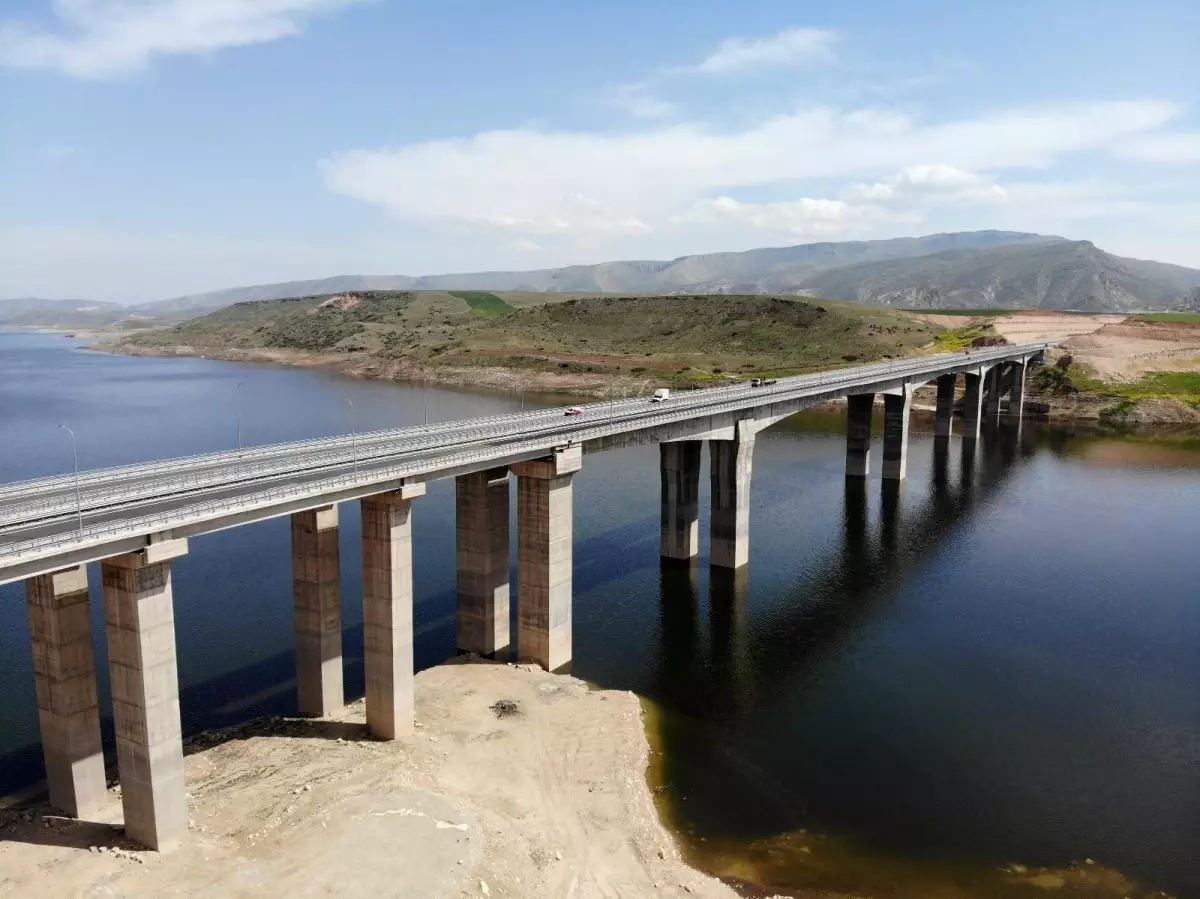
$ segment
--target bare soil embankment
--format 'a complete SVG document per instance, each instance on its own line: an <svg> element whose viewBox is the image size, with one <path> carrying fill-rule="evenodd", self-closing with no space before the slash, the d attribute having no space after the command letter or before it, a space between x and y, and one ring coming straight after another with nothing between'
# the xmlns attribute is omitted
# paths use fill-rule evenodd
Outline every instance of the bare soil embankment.
<svg viewBox="0 0 1200 899"><path fill-rule="evenodd" d="M361 701L337 721L266 720L229 732L201 736L189 745L186 768L191 830L183 846L164 854L140 851L120 836L120 797L114 788L101 823L74 822L35 808L29 816L8 811L0 824L0 896L46 895L159 899L166 895L311 899L330 896L411 897L705 897L733 899L732 889L686 866L658 818L646 780L648 750L638 698L627 692L593 691L579 681L520 666L451 664L423 672L415 678L419 728L414 737L391 743L367 738ZM515 703L516 713L502 716L491 708L503 699Z"/></svg>

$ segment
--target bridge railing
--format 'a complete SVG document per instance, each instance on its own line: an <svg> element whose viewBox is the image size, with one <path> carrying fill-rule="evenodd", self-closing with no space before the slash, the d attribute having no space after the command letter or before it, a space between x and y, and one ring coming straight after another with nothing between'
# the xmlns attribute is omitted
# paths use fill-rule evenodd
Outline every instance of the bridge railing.
<svg viewBox="0 0 1200 899"><path fill-rule="evenodd" d="M661 404L648 411L592 422L570 422L558 417L558 425L519 439L455 451L453 447L433 459L409 457L384 466L387 456L363 460L357 470L225 498L205 500L167 511L85 526L81 531L73 528L54 534L0 545L0 563L13 564L22 559L52 555L63 550L102 545L120 536L165 532L182 525L220 518L230 512L266 508L299 498L367 486L375 483L456 469L499 457L544 452L563 442L585 442L632 430L653 428L694 418L699 399L689 403ZM1047 344L1037 343L980 352L969 355L949 354L784 379L766 390L704 391L709 399L702 404L705 413L715 415L745 409L747 394L756 401L750 405L794 400L808 394L843 390L847 385L910 376L927 376L956 365L993 362L1042 350Z"/></svg>

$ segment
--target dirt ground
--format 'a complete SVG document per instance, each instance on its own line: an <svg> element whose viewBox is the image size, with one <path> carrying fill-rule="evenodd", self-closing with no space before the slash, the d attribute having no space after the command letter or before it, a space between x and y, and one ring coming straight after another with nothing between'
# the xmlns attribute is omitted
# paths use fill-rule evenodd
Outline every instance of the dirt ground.
<svg viewBox="0 0 1200 899"><path fill-rule="evenodd" d="M86 823L54 816L45 807L6 813L0 821L0 895L137 899L165 897L406 897L705 897L734 899L731 888L686 866L658 819L645 778L648 751L638 699L628 692L594 691L578 680L523 666L448 663L416 677L417 729L415 737L387 744L367 737L361 701L335 721L275 719L200 738L187 746L186 771L191 829L183 846L164 854L138 850L121 836L119 792L114 787L102 821ZM491 708L502 699L516 703L516 712L502 716Z"/></svg>
<svg viewBox="0 0 1200 899"><path fill-rule="evenodd" d="M1089 315L1034 311L1025 311L997 317L993 323L994 330L1011 343L1018 343L1066 337L1092 333L1103 327L1124 321L1126 316L1122 314L1097 314Z"/></svg>
<svg viewBox="0 0 1200 899"><path fill-rule="evenodd" d="M1124 321L1104 326L1090 333L1073 337L1063 346L1075 358L1090 365L1101 379L1121 381L1138 379L1142 373L1150 371L1200 371L1200 326L1183 322L1141 321Z"/></svg>

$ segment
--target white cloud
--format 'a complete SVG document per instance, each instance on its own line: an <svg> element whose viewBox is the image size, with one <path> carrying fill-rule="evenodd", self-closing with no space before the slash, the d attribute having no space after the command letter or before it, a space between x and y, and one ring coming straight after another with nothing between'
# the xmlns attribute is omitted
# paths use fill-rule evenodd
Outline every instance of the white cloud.
<svg viewBox="0 0 1200 899"><path fill-rule="evenodd" d="M59 30L45 31L13 21L0 22L0 64L16 67L52 69L78 78L105 78L138 72L157 56L202 54L228 47L265 43L300 34L307 19L363 0L142 0L54 0L53 7Z"/></svg>
<svg viewBox="0 0 1200 899"><path fill-rule="evenodd" d="M698 64L679 68L673 71L709 74L732 74L771 68L798 68L832 59L832 47L837 39L837 33L829 29L795 28L782 31L773 37L756 39L736 37L724 40L712 54Z"/></svg>
<svg viewBox="0 0 1200 899"><path fill-rule="evenodd" d="M795 199L795 183L810 179L847 181L844 203L896 208L919 197L997 199L1004 191L983 173L1003 169L1040 169L1079 151L1109 150L1176 117L1174 104L1149 100L1084 104L1002 112L940 123L924 123L887 111L813 108L775 117L739 130L718 130L696 124L666 125L632 133L612 134L525 129L482 133L471 138L416 143L392 149L350 150L323 161L320 168L330 190L383 207L399 219L498 231L526 236L551 235L563 241L657 234L682 224L722 219L721 209L704 207L744 187L775 192L767 211L738 206L733 217L758 227L774 226L793 234L798 221L832 229L836 208ZM890 179L854 188L852 181L890 175Z"/></svg>
<svg viewBox="0 0 1200 899"><path fill-rule="evenodd" d="M672 218L675 222L724 225L737 224L793 238L828 238L856 229L872 226L886 218L899 219L880 207L869 204L858 204L841 200L804 197L795 200L755 204L740 202L725 195L712 199L699 200L690 211Z"/></svg>
<svg viewBox="0 0 1200 899"><path fill-rule="evenodd" d="M604 98L607 103L621 109L638 118L652 119L673 117L678 111L677 105L653 96L646 84L640 83L619 84L608 91Z"/></svg>
<svg viewBox="0 0 1200 899"><path fill-rule="evenodd" d="M891 203L910 200L920 197L936 197L960 200L990 200L1003 198L1005 189L983 175L942 164L922 164L905 167L888 181L871 184L856 184L847 189L845 194L849 199L879 203Z"/></svg>
<svg viewBox="0 0 1200 899"><path fill-rule="evenodd" d="M1152 162L1175 163L1187 163L1200 162L1200 133L1173 133L1148 135L1138 138L1121 149L1121 155L1133 159Z"/></svg>

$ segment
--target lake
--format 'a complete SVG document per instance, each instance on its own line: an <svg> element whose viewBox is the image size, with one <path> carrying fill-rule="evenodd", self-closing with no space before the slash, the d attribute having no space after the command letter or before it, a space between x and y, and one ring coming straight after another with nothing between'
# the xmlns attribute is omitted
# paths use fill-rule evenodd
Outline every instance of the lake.
<svg viewBox="0 0 1200 899"><path fill-rule="evenodd" d="M600 686L634 690L645 698L654 757L650 780L689 860L755 894L811 888L917 898L1061 895L1200 896L1200 443L1076 435L1042 425L990 428L969 454L957 438L941 449L914 424L907 483L901 491L884 492L878 474L857 489L844 480L844 423L838 414L805 413L760 434L755 454L749 567L735 575L658 561L658 452L645 446L586 457L576 482L574 674ZM232 448L239 432L252 444L416 424L513 410L522 399L354 380L316 370L189 359L132 358L88 352L59 336L0 332L0 483L70 471L72 427L83 469ZM174 570L182 717L188 733L293 710L289 526L285 518L194 539ZM417 666L434 666L455 652L454 483L443 480L413 506ZM0 586L0 792L18 792L42 777L23 589ZM362 640L357 511L343 509L341 530L347 691L362 693ZM96 572L91 577L98 660L105 659ZM108 708L107 679L101 665L102 709Z"/></svg>

